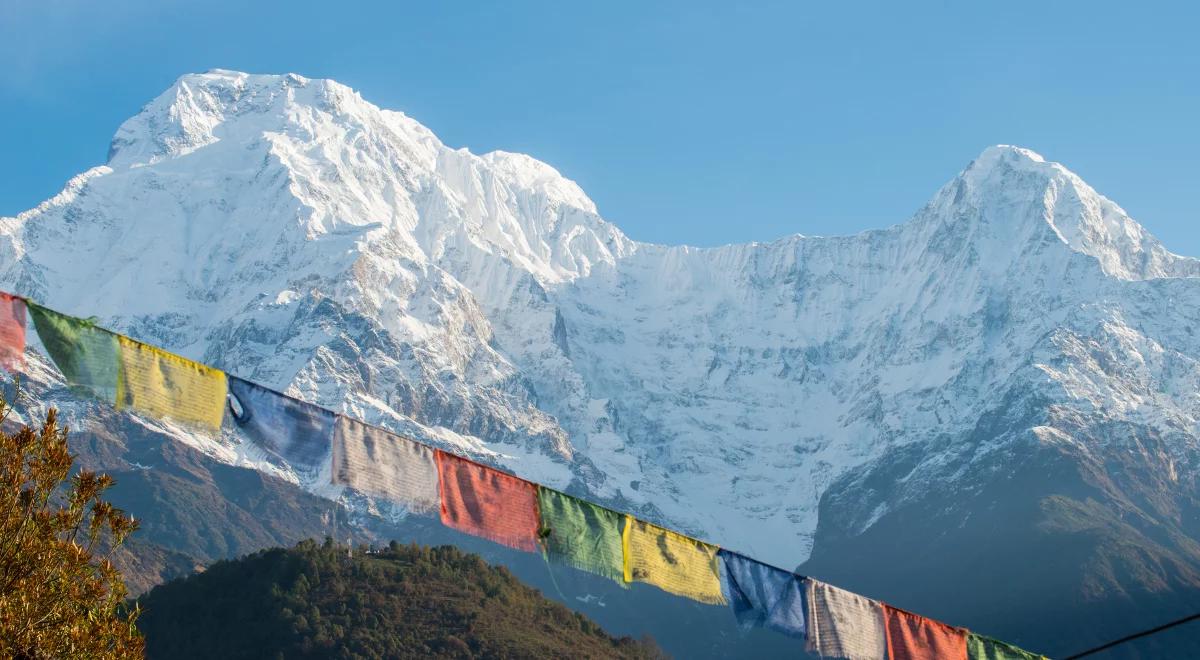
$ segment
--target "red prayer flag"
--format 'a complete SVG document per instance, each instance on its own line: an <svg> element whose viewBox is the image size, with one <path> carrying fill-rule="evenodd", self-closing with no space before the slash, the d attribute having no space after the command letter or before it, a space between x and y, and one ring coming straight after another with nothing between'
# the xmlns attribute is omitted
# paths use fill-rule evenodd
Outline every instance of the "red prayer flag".
<svg viewBox="0 0 1200 660"><path fill-rule="evenodd" d="M967 660L967 630L957 628L902 610L884 605L885 614L884 618L889 656L893 660Z"/></svg>
<svg viewBox="0 0 1200 660"><path fill-rule="evenodd" d="M537 493L534 484L439 450L436 455L439 476L440 514L442 523L449 527L517 549L533 552L537 549L538 528Z"/></svg>
<svg viewBox="0 0 1200 660"><path fill-rule="evenodd" d="M22 370L24 366L24 354L26 338L26 308L24 300L7 293L0 292L0 366L11 373Z"/></svg>

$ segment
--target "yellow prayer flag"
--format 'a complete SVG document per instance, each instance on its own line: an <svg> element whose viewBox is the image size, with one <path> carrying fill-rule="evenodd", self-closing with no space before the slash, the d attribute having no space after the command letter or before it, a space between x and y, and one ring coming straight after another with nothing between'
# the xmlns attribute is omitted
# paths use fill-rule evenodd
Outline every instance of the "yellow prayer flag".
<svg viewBox="0 0 1200 660"><path fill-rule="evenodd" d="M624 581L639 581L652 584L668 592L710 604L726 604L722 591L719 573L718 548L702 542L627 515L622 537L623 547Z"/></svg>
<svg viewBox="0 0 1200 660"><path fill-rule="evenodd" d="M117 408L130 408L149 415L198 424L217 430L221 425L226 404L227 383L224 372L167 352L155 347L119 336L121 369L117 392Z"/></svg>

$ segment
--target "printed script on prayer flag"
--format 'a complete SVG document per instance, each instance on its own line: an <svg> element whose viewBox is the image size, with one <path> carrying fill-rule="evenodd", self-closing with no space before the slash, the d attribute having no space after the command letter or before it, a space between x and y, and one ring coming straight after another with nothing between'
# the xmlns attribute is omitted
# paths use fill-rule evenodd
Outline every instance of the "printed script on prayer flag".
<svg viewBox="0 0 1200 660"><path fill-rule="evenodd" d="M809 650L822 656L845 658L849 660L875 660L886 657L887 649L882 607L881 603L810 578L806 578L808 614L807 618L808 630L807 638Z"/></svg>
<svg viewBox="0 0 1200 660"><path fill-rule="evenodd" d="M967 634L965 630L957 628L908 612L884 605L885 616L884 620L887 633L889 656L892 660L967 660Z"/></svg>
<svg viewBox="0 0 1200 660"><path fill-rule="evenodd" d="M651 584L671 593L709 604L724 604L725 600L722 593L716 547L627 515L623 539L624 547L624 578L626 582L638 581Z"/></svg>
<svg viewBox="0 0 1200 660"><path fill-rule="evenodd" d="M30 302L27 307L42 344L71 387L86 389L94 396L115 405L120 370L119 349L117 335L82 320L56 312Z"/></svg>
<svg viewBox="0 0 1200 660"><path fill-rule="evenodd" d="M296 471L314 473L327 465L330 457L334 425L338 417L332 411L295 399L233 376L228 376L229 393L235 401L232 412L234 423L244 432L251 442L269 455Z"/></svg>
<svg viewBox="0 0 1200 660"><path fill-rule="evenodd" d="M412 512L425 513L437 509L439 505L439 474L434 449L378 428L372 427L342 416L337 423L333 442L332 465L333 483L347 486L367 495L384 498L403 505Z"/></svg>
<svg viewBox="0 0 1200 660"><path fill-rule="evenodd" d="M0 291L0 367L12 373L22 371L24 367L24 354L26 342L26 306L24 300Z"/></svg>
<svg viewBox="0 0 1200 660"><path fill-rule="evenodd" d="M436 451L436 459L438 464L442 523L447 526L472 535L482 537L510 547L531 552L537 549L538 520L536 487L531 483L441 451Z"/></svg>
<svg viewBox="0 0 1200 660"><path fill-rule="evenodd" d="M226 380L224 372L119 335L121 376L118 381L117 408L130 408L151 416L198 424L216 430L220 428L226 405Z"/></svg>
<svg viewBox="0 0 1200 660"><path fill-rule="evenodd" d="M615 580L623 585L623 560L622 537L623 515L574 497L540 486L538 492L542 544L548 559Z"/></svg>
<svg viewBox="0 0 1200 660"><path fill-rule="evenodd" d="M1004 642L972 633L968 637L967 644L969 660L1048 660L1045 656L1028 652Z"/></svg>
<svg viewBox="0 0 1200 660"><path fill-rule="evenodd" d="M738 621L744 627L766 627L787 635L803 639L806 632L803 577L723 549L718 552L723 564L724 591Z"/></svg>

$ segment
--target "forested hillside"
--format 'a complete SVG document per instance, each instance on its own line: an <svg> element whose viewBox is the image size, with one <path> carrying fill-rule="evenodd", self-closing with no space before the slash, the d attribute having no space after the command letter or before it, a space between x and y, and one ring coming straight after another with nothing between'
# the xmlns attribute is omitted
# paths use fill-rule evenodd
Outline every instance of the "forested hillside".
<svg viewBox="0 0 1200 660"><path fill-rule="evenodd" d="M396 545L371 553L356 549L351 556L346 547L305 541L290 549L265 550L234 561L220 561L201 573L156 587L139 600L144 613L137 623L145 636L148 658L324 658L491 657L662 658L653 642L611 637L589 619L543 597L539 592L523 585L505 569L490 566L480 558L448 546L430 547Z"/></svg>

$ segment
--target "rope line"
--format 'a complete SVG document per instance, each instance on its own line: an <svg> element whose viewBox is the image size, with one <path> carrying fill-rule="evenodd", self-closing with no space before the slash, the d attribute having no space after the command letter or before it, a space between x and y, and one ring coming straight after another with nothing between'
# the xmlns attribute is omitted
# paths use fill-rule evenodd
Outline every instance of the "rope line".
<svg viewBox="0 0 1200 660"><path fill-rule="evenodd" d="M1188 616L1156 627L1133 634L1127 636L1081 652L1064 658L1064 660L1073 660L1094 654L1133 640L1153 635L1173 627L1181 625L1195 620L1200 619L1200 612Z"/></svg>

